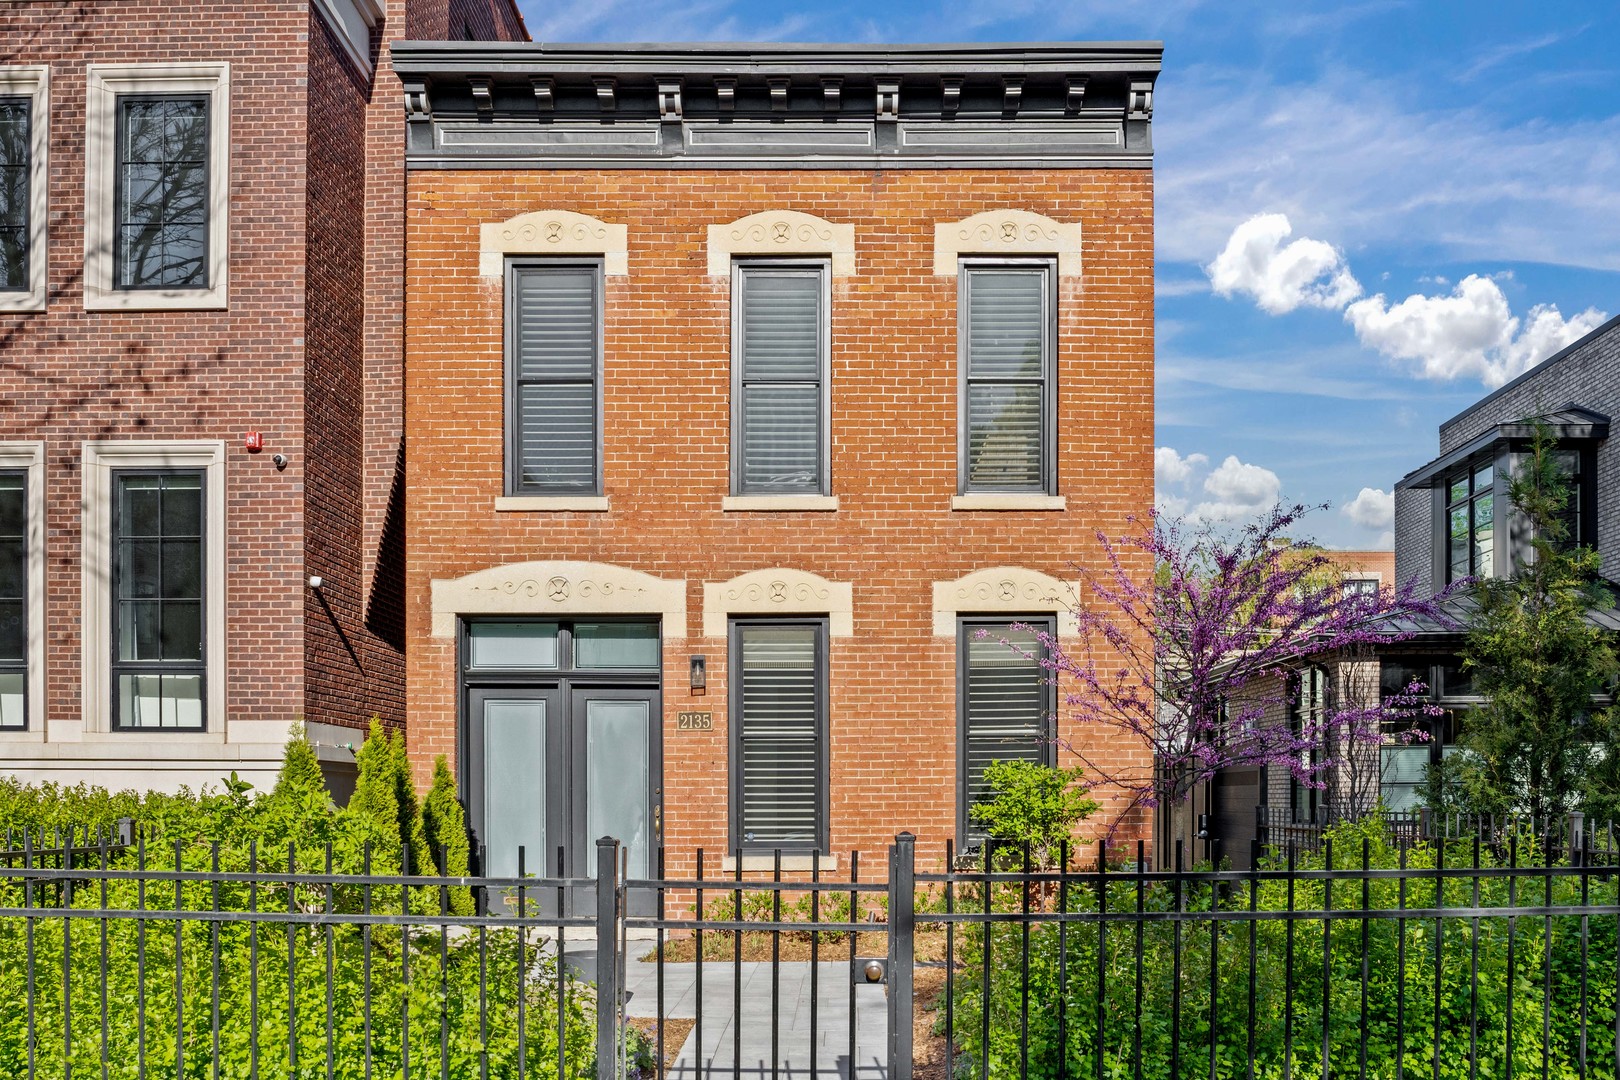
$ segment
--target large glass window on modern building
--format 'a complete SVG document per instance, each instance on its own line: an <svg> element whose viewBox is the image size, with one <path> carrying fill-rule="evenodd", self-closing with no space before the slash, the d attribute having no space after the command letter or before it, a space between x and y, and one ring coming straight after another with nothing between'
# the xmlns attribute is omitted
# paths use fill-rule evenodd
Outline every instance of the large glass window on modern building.
<svg viewBox="0 0 1620 1080"><path fill-rule="evenodd" d="M730 638L731 677L732 847L806 852L827 850L827 623L823 620L737 621L732 622Z"/></svg>
<svg viewBox="0 0 1620 1080"><path fill-rule="evenodd" d="M596 262L517 263L509 266L507 308L507 490L512 495L600 495L602 488L600 465L600 368L602 313L601 264Z"/></svg>
<svg viewBox="0 0 1620 1080"><path fill-rule="evenodd" d="M958 834L967 842L983 835L973 822L971 809L994 796L985 780L985 770L991 762L1024 761L1052 764L1055 760L1055 746L1050 726L1055 713L1055 682L1043 663L1049 655L1038 634L1056 631L1050 616L1007 621L964 618L958 622L958 698L959 702L958 769Z"/></svg>
<svg viewBox="0 0 1620 1080"><path fill-rule="evenodd" d="M1470 577L1495 577L1494 552L1495 548L1493 466L1488 460L1454 477L1447 485L1447 524L1448 582Z"/></svg>
<svg viewBox="0 0 1620 1080"><path fill-rule="evenodd" d="M205 727L204 589L205 585L204 478L202 472L119 472L115 473L112 523L114 727L129 730L166 729L198 730Z"/></svg>
<svg viewBox="0 0 1620 1080"><path fill-rule="evenodd" d="M0 729L17 730L26 727L27 705L27 676L28 574L26 477L22 471L0 471Z"/></svg>
<svg viewBox="0 0 1620 1080"><path fill-rule="evenodd" d="M115 203L114 287L118 289L166 289L207 287L209 259L209 96L124 95L117 100L117 185Z"/></svg>
<svg viewBox="0 0 1620 1080"><path fill-rule="evenodd" d="M27 97L0 96L0 291L20 291L28 289L30 281L31 184L32 102Z"/></svg>
<svg viewBox="0 0 1620 1080"><path fill-rule="evenodd" d="M827 494L827 437L828 267L824 264L796 264L771 261L738 263L735 268L732 451L732 491L737 495Z"/></svg>
<svg viewBox="0 0 1620 1080"><path fill-rule="evenodd" d="M961 492L1054 493L1055 487L1053 418L1055 395L1055 311L1053 266L1044 261L1036 263L964 263L960 271L959 330L961 375L960 488Z"/></svg>

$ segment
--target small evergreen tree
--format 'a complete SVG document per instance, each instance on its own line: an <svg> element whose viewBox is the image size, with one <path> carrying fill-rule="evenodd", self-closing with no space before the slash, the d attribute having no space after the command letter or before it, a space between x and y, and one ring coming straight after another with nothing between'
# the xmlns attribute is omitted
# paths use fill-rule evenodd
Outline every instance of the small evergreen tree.
<svg viewBox="0 0 1620 1080"><path fill-rule="evenodd" d="M1529 450L1509 484L1509 498L1530 525L1532 555L1508 578L1479 580L1472 588L1479 608L1471 624L1462 656L1485 703L1465 715L1458 745L1463 750L1430 776L1430 805L1476 813L1559 815L1578 809L1590 798L1589 785L1603 770L1605 755L1600 733L1613 728L1613 718L1593 703L1620 670L1612 640L1586 617L1590 611L1611 608L1614 600L1598 575L1601 560L1593 548L1569 544L1566 510L1571 494L1554 438L1546 425L1538 425Z"/></svg>
<svg viewBox="0 0 1620 1080"><path fill-rule="evenodd" d="M302 724L295 724L289 733L289 739L285 747L283 762L272 794L277 796L303 798L318 792L324 794L324 778L314 747L309 741Z"/></svg>
<svg viewBox="0 0 1620 1080"><path fill-rule="evenodd" d="M426 844L435 855L442 852L444 864L441 871L448 877L465 877L469 871L470 844L463 807L457 797L455 780L444 755L439 755L435 760L433 783L422 805L421 817ZM459 915L472 915L476 911L470 887L460 886L449 889L450 910Z"/></svg>

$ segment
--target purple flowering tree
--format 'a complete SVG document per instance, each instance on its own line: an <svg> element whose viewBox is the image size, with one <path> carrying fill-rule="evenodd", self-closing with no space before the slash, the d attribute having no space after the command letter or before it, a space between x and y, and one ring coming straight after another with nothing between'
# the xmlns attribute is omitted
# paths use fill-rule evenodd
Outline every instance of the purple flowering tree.
<svg viewBox="0 0 1620 1080"><path fill-rule="evenodd" d="M1182 804L1197 787L1225 769L1261 766L1286 770L1305 784L1318 787L1336 763L1333 753L1380 737L1385 708L1408 708L1399 702L1313 710L1293 726L1283 720L1295 693L1286 674L1310 657L1410 637L1412 619L1445 620L1437 602L1409 585L1372 594L1346 592L1332 554L1294 537L1303 517L1318 507L1279 505L1252 524L1233 529L1187 524L1152 514L1136 534L1115 538L1099 533L1104 569L1084 572L1077 602L1078 639L1068 645L1048 638L1049 665L1081 734L1065 748L1073 752L1096 785L1124 794L1116 826L1138 809ZM1152 755L1119 755L1120 745L1147 746Z"/></svg>

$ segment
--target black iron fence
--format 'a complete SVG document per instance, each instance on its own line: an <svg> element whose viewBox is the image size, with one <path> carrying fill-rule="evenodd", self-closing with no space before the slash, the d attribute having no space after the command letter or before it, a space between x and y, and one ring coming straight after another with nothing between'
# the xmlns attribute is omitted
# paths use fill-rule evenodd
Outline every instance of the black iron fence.
<svg viewBox="0 0 1620 1080"><path fill-rule="evenodd" d="M617 842L599 842L592 877L530 876L524 851L514 878L373 872L370 850L229 850L128 836L26 837L0 860L0 1078L211 1078L845 1077L1378 1078L1614 1077L1620 1074L1620 862L1590 829L1560 843L1526 829L1415 841L1371 828L1269 853L1256 842L1251 870L1152 869L1145 849L1051 853L988 845L966 866L946 846L921 860L912 836L898 836L879 874L863 873L860 856L696 855L670 874L662 851L648 879L627 878Z"/></svg>

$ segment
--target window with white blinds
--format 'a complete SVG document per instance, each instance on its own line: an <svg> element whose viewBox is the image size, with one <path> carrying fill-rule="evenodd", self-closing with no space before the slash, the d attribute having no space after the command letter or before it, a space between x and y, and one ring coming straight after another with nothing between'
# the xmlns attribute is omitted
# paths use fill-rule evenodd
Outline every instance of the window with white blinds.
<svg viewBox="0 0 1620 1080"><path fill-rule="evenodd" d="M602 316L601 265L588 263L511 265L508 275L508 409L508 489L511 494L600 494L600 364Z"/></svg>
<svg viewBox="0 0 1620 1080"><path fill-rule="evenodd" d="M1010 492L1053 493L1052 440L1054 330L1051 265L1043 264L963 265L960 275L959 326L962 375L961 491L966 492Z"/></svg>
<svg viewBox="0 0 1620 1080"><path fill-rule="evenodd" d="M737 264L735 273L732 485L734 494L826 494L827 266L751 261Z"/></svg>
<svg viewBox="0 0 1620 1080"><path fill-rule="evenodd" d="M826 849L827 717L826 625L824 621L767 622L741 621L732 623L730 647L731 675L732 831L734 847L777 848L804 851Z"/></svg>
<svg viewBox="0 0 1620 1080"><path fill-rule="evenodd" d="M985 768L993 761L1030 761L1051 764L1055 759L1049 725L1056 708L1052 679L1041 663L1047 654L1037 631L1056 632L1051 617L1033 617L1006 621L961 619L958 636L958 670L960 711L959 756L959 801L962 836L970 839L980 835L972 825L970 808L994 796L984 781ZM1016 629L1013 622L1030 629Z"/></svg>

